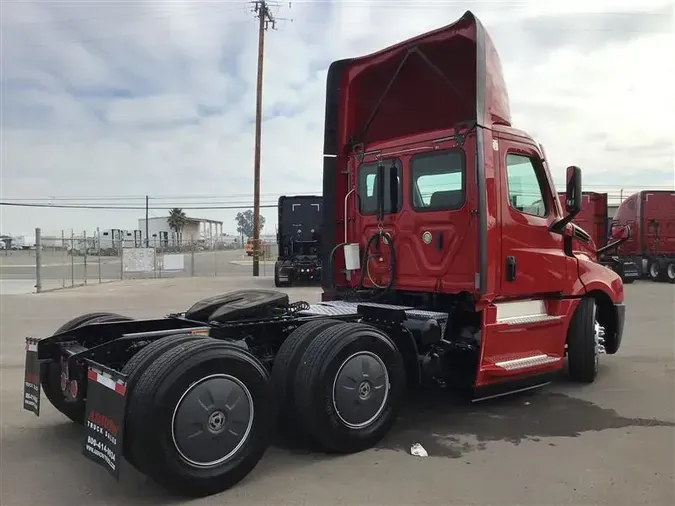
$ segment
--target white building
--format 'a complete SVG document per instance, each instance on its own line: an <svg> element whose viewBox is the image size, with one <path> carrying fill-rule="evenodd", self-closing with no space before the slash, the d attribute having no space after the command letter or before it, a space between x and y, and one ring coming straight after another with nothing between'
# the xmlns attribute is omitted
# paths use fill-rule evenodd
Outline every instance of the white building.
<svg viewBox="0 0 675 506"><path fill-rule="evenodd" d="M217 238L222 236L222 231L223 223L219 221L199 218L187 218L180 237L169 225L169 216L150 218L147 222L147 231L149 239L148 243L150 247L162 247L179 246L182 238L182 244L186 245L192 243L202 243L208 247L214 247L217 242ZM142 244L145 244L146 234L146 219L138 219L138 226Z"/></svg>

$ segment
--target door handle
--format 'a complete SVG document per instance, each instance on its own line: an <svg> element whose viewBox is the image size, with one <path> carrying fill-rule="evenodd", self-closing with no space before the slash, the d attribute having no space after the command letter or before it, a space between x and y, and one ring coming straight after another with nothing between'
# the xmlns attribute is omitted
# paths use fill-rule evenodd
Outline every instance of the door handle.
<svg viewBox="0 0 675 506"><path fill-rule="evenodd" d="M516 260L514 256L506 256L506 277L507 281L511 282L516 279Z"/></svg>
<svg viewBox="0 0 675 506"><path fill-rule="evenodd" d="M438 251L442 251L443 249L443 233L441 232L440 231L437 237L436 246L436 247Z"/></svg>

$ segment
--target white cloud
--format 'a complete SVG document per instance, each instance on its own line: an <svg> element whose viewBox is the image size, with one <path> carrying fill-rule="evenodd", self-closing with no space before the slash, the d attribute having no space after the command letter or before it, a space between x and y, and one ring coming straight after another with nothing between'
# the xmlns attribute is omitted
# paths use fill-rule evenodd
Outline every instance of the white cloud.
<svg viewBox="0 0 675 506"><path fill-rule="evenodd" d="M205 201L187 197L209 195L212 204L247 203L252 199L252 183L257 27L247 2L2 2L2 198L93 197L135 196L139 200L122 202L142 206L144 194L162 198L151 205L204 205ZM278 3L277 16L294 18L292 23L283 20L266 38L262 172L263 204L274 204L281 193L321 192L325 79L328 65L335 59L364 54L455 20L470 8L479 16L492 36L503 61L516 125L530 132L545 145L557 180L568 163L582 166L585 180L594 185L673 185L673 137L672 120L674 80L672 2L637 0L474 2L417 0L379 2L375 0L316 2ZM143 211L86 211L1 207L1 231L28 234L36 225L53 234L62 228L133 227ZM224 221L226 230L234 231L234 211L201 211L189 213ZM263 208L270 232L274 227L276 210Z"/></svg>

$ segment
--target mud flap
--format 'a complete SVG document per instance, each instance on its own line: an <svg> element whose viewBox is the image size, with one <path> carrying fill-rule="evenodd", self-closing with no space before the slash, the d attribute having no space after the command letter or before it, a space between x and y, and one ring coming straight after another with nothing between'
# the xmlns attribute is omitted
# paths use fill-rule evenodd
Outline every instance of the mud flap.
<svg viewBox="0 0 675 506"><path fill-rule="evenodd" d="M121 462L123 455L123 434L127 395L126 376L118 372L93 361L89 361L86 404L85 413L85 437L83 447L83 455L90 460L104 467L115 479L119 480Z"/></svg>
<svg viewBox="0 0 675 506"><path fill-rule="evenodd" d="M620 274L623 280L633 281L640 278L640 272L637 265L633 262L629 261L623 261L621 264L622 271Z"/></svg>
<svg viewBox="0 0 675 506"><path fill-rule="evenodd" d="M40 371L40 362L38 359L37 345L38 339L32 338L26 338L26 345L24 389L23 396L23 409L31 412L39 417L40 411L40 396L41 392Z"/></svg>

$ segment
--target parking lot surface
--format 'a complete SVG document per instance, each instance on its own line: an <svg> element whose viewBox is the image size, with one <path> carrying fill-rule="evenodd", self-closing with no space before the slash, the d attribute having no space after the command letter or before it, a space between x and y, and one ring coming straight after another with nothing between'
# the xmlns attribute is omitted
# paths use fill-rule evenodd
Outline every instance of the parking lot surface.
<svg viewBox="0 0 675 506"><path fill-rule="evenodd" d="M197 505L491 505L675 505L675 324L673 317L675 286L661 283L639 282L626 287L627 319L623 345L618 355L602 357L600 376L593 385L574 385L562 380L540 390L470 405L441 393L415 393L392 433L374 450L343 457L327 456L289 447L283 440L269 450L257 468L242 482L226 493L190 502ZM1 421L0 504L10 506L39 506L171 504L181 503L125 464L119 484L81 455L82 431L44 401L40 418L21 410L25 336L45 337L70 318L86 312L105 310L136 317L153 317L184 309L200 298L247 286L273 288L272 278L224 277L124 281L41 294L2 296L0 307L0 409ZM318 288L288 288L292 300L318 301ZM423 459L410 455L410 445L420 442L430 455Z"/></svg>

